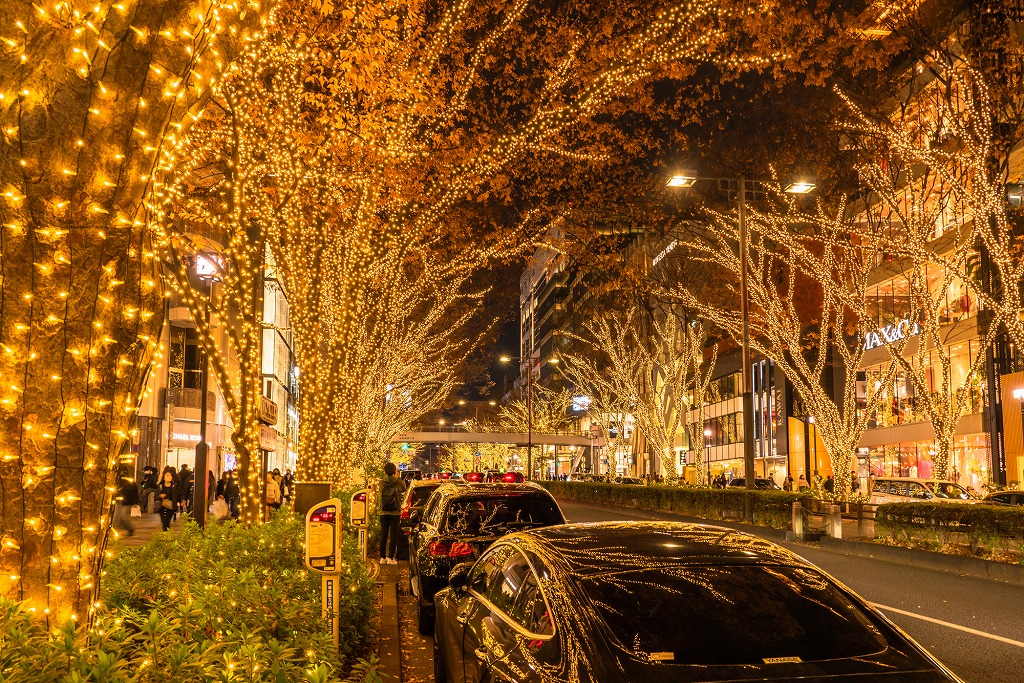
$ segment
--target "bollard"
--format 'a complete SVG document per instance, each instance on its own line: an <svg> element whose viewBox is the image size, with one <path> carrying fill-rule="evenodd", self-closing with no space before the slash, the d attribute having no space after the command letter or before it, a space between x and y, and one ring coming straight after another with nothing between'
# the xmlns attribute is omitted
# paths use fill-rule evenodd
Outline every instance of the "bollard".
<svg viewBox="0 0 1024 683"><path fill-rule="evenodd" d="M799 501L792 503L792 528L796 539L802 539L804 531L803 526L803 514L802 505Z"/></svg>
<svg viewBox="0 0 1024 683"><path fill-rule="evenodd" d="M838 505L831 505L831 535L835 538L842 539L842 516L841 507Z"/></svg>

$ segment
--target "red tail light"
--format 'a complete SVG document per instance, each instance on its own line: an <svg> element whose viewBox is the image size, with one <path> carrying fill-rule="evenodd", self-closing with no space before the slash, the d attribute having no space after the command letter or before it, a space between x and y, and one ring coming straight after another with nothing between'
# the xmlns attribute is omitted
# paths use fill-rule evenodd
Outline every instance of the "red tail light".
<svg viewBox="0 0 1024 683"><path fill-rule="evenodd" d="M401 513L401 519L409 519L411 512L411 498L403 507Z"/></svg>
<svg viewBox="0 0 1024 683"><path fill-rule="evenodd" d="M473 548L469 543L454 541L434 541L429 544L428 549L431 556L440 557L448 557L452 558L468 556L473 554Z"/></svg>

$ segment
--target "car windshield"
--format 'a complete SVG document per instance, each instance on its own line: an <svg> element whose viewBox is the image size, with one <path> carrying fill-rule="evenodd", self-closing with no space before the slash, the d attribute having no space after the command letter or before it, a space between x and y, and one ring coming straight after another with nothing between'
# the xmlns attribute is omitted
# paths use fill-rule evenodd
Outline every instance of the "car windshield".
<svg viewBox="0 0 1024 683"><path fill-rule="evenodd" d="M760 664L773 658L798 658L802 662L862 656L880 651L885 645L883 638L858 607L819 573L801 568L754 565L726 566L695 566L691 565L603 574L580 581L595 610L623 647L642 659L689 665L739 665Z"/></svg>
<svg viewBox="0 0 1024 683"><path fill-rule="evenodd" d="M564 523L563 517L552 499L546 496L533 494L515 494L502 496L458 498L451 502L446 518L445 529L448 533L473 535L491 530L496 531L551 525Z"/></svg>

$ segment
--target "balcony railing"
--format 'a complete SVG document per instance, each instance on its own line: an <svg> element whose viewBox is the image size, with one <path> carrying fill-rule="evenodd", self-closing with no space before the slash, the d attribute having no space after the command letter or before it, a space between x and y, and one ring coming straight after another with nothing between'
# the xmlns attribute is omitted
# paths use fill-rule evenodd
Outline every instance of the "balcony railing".
<svg viewBox="0 0 1024 683"><path fill-rule="evenodd" d="M193 388L171 387L165 389L164 400L163 404L165 408L172 405L178 408L194 409L201 410L202 392L200 389ZM212 391L207 391L207 412L212 412L216 410L216 394Z"/></svg>

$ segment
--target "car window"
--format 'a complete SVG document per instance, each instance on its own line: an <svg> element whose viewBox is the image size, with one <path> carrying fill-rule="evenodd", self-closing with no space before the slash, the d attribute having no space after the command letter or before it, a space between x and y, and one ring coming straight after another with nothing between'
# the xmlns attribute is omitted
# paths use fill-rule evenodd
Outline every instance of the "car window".
<svg viewBox="0 0 1024 683"><path fill-rule="evenodd" d="M507 559L514 551L510 546L496 546L480 559L472 569L468 582L469 589L486 598L488 594L488 587L491 576L497 574Z"/></svg>
<svg viewBox="0 0 1024 683"><path fill-rule="evenodd" d="M429 499L423 515L423 520L429 524L436 526L439 520L442 496L438 495L439 496L431 496Z"/></svg>
<svg viewBox="0 0 1024 683"><path fill-rule="evenodd" d="M579 581L592 605L622 647L643 659L658 654L660 662L695 665L750 665L781 657L812 661L863 656L881 651L887 645L864 611L819 572L797 567L754 565L720 566L681 566L599 574Z"/></svg>
<svg viewBox="0 0 1024 683"><path fill-rule="evenodd" d="M528 569L520 589L515 598L511 615L514 620L529 632L538 635L549 635L553 634L552 620L541 590L538 578L532 569Z"/></svg>
<svg viewBox="0 0 1024 683"><path fill-rule="evenodd" d="M437 486L416 486L411 489L410 495L411 506L421 506L429 499L431 495L437 488Z"/></svg>
<svg viewBox="0 0 1024 683"><path fill-rule="evenodd" d="M526 494L506 495L493 496L469 496L453 499L448 507L444 527L446 533L471 535L526 528L533 526L544 526L564 523L564 519L553 500L548 495Z"/></svg>
<svg viewBox="0 0 1024 683"><path fill-rule="evenodd" d="M506 557L499 571L492 572L489 576L489 580L487 588L487 599L500 611L511 617L515 600L530 570L527 560L521 553L514 551Z"/></svg>

